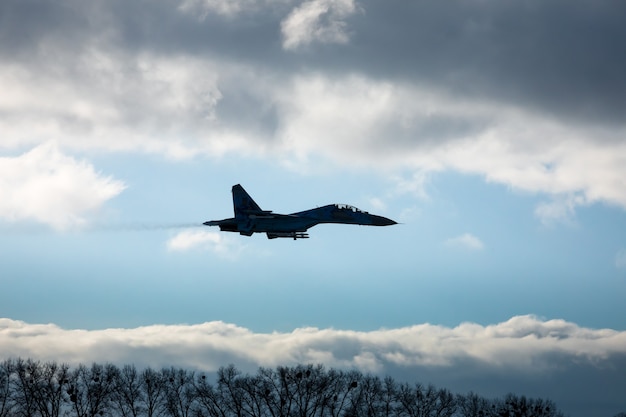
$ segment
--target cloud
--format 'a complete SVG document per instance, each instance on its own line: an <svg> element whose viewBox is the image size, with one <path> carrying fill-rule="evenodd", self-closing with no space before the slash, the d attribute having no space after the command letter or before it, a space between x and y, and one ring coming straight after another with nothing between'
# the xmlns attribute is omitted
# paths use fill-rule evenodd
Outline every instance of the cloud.
<svg viewBox="0 0 626 417"><path fill-rule="evenodd" d="M535 214L541 221L544 225L551 226L557 223L562 223L571 225L574 224L575 210L577 206L585 204L585 197L578 195L571 195L553 199L551 202L539 203L535 210Z"/></svg>
<svg viewBox="0 0 626 417"><path fill-rule="evenodd" d="M179 6L179 10L194 15L198 15L202 20L210 13L216 13L225 16L232 16L241 12L242 10L254 7L256 2L252 0L183 0Z"/></svg>
<svg viewBox="0 0 626 417"><path fill-rule="evenodd" d="M305 155L299 163L307 163L307 156L321 153L338 164L350 163L356 166L401 167L416 171L415 188L422 191L424 174L448 170L481 175L489 181L506 185L519 190L550 195L567 202L569 214L579 205L600 202L626 207L626 155L626 145L617 138L624 132L618 128L607 142L605 134L575 126L569 126L518 107L495 102L467 100L453 97L442 91L417 85L403 85L397 82L373 80L357 76L330 79L316 74L295 79L283 106L281 131L282 142L291 148L294 155ZM557 215L553 207L539 207L538 216Z"/></svg>
<svg viewBox="0 0 626 417"><path fill-rule="evenodd" d="M173 158L187 158L199 155L221 156L232 154L275 158L288 167L326 167L414 170L415 193L424 196L424 179L430 173L448 170L481 175L488 180L522 190L554 196L559 200L575 195L569 202L570 211L579 205L600 202L626 207L626 144L619 140L626 130L619 128L602 133L595 129L568 125L513 105L451 96L443 90L399 81L373 79L360 75L290 74L278 84L272 74L262 70L252 73L237 63L191 56L165 57L149 53L133 55L96 47L61 60L55 71L43 73L36 67L13 62L0 64L0 81L7 87L0 101L6 115L0 122L4 148L38 145L43 137L52 139L66 148L158 153ZM539 206L537 214L543 219L554 213L554 208ZM398 187L408 189L405 179Z"/></svg>
<svg viewBox="0 0 626 417"><path fill-rule="evenodd" d="M168 240L167 245L168 250L176 252L192 250L193 249L202 249L211 251L223 257L230 258L236 258L243 249L243 246L235 241L217 232L213 232L192 230L185 230L180 232Z"/></svg>
<svg viewBox="0 0 626 417"><path fill-rule="evenodd" d="M375 197L371 197L368 201L370 206L376 211L378 212L382 212L386 210L387 206L385 202L381 198Z"/></svg>
<svg viewBox="0 0 626 417"><path fill-rule="evenodd" d="M428 184L430 180L430 177L428 173L421 171L416 171L411 176L411 178L407 178L400 176L394 176L393 180L396 184L395 192L398 194L410 194L424 200L428 200L429 196L426 190Z"/></svg>
<svg viewBox="0 0 626 417"><path fill-rule="evenodd" d="M281 31L283 35L283 48L290 50L315 42L345 44L350 40L347 32L345 19L360 10L354 0L310 0L304 2L290 13L281 23Z"/></svg>
<svg viewBox="0 0 626 417"><path fill-rule="evenodd" d="M154 325L127 329L115 328L100 330L65 329L53 324L32 324L5 318L0 320L0 359L18 357L67 363L73 365L107 361L118 365L131 364L156 368L175 366L210 372L232 363L245 372L255 372L259 366L270 367L322 362L327 367L358 370L415 382L434 383L458 392L474 391L489 396L502 395L511 392L552 399L564 409L578 410L580 399L595 398L598 404L613 404L613 409L623 403L620 390L604 389L609 386L623 386L626 366L626 332L607 329L592 329L559 319L547 320L525 314L490 326L465 322L455 327L421 324L399 328L359 331L305 327L288 332L258 333L238 325L215 321L198 324Z"/></svg>
<svg viewBox="0 0 626 417"><path fill-rule="evenodd" d="M50 142L38 146L18 157L0 157L0 218L10 222L32 220L52 226L56 229L61 230L85 224L89 214L95 212L108 200L114 197L124 190L125 186L123 182L103 176L95 171L93 166L85 161L79 161L60 152L54 143Z"/></svg>
<svg viewBox="0 0 626 417"><path fill-rule="evenodd" d="M332 329L300 328L288 333L256 333L248 329L219 321L192 325L156 325L127 329L83 330L67 330L52 324L33 324L7 319L0 319L0 350L3 358L17 356L48 360L57 360L74 364L103 360L101 356L106 350L108 359L116 363L140 363L152 366L166 366L174 354L179 365L211 371L228 362L242 362L255 366L271 366L315 362L324 357L327 366L362 368L362 363L374 369L384 369L389 366L433 366L443 368L453 367L469 359L486 367L541 374L554 371L557 364L549 361L553 355L578 361L600 364L616 354L626 354L626 333L613 330L584 328L563 320L542 320L533 316L516 316L505 322L484 326L473 323L463 323L453 328L426 324L394 329L383 329L365 332Z"/></svg>
<svg viewBox="0 0 626 417"><path fill-rule="evenodd" d="M0 107L7 111L0 121L0 130L6 138L2 145L7 148L40 143L41 138L53 139L60 144L78 149L95 149L111 151L137 151L159 153L176 158L185 157L201 152L210 152L211 146L219 152L220 140L214 139L208 149L202 142L211 137L234 137L232 133L215 125L215 107L222 95L216 85L216 71L211 68L211 63L188 57L164 59L150 54L129 55L105 48L89 48L83 51L61 52L53 70L43 72L34 66L12 63L0 64L0 79L7 87L0 100ZM200 135L199 129L213 128ZM192 136L192 140L182 140L186 136Z"/></svg>
<svg viewBox="0 0 626 417"><path fill-rule="evenodd" d="M466 233L459 236L451 238L445 241L445 245L453 247L458 247L467 249L472 250L481 250L484 248L484 244L480 239L473 235L468 233Z"/></svg>
<svg viewBox="0 0 626 417"><path fill-rule="evenodd" d="M0 318L0 359L20 356L41 360L51 360L73 364L109 361L118 364L134 363L139 366L161 367L174 365L211 372L232 362L249 373L261 366L268 367L306 363L323 363L327 366L385 374L396 372L400 369L413 372L421 369L426 374L447 375L452 381L471 374L475 382L506 374L509 381L528 378L551 383L576 369L594 369L601 373L623 366L620 358L626 358L626 332L604 329L590 329L562 320L542 320L533 316L518 316L497 324L484 326L473 323L464 323L452 328L428 324L392 329L361 331L309 328L299 328L289 332L256 333L246 328L218 321L192 325L156 325L127 329L83 330L67 330L52 324L33 324Z"/></svg>
<svg viewBox="0 0 626 417"><path fill-rule="evenodd" d="M513 2L396 3L392 8L372 1L310 0L292 9L289 1L267 1L262 8L250 1L186 0L178 4L165 1L142 5L141 13L130 13L123 7L139 7L137 3L87 5L76 1L61 9L47 3L35 17L11 1L0 4L12 16L2 34L13 48L3 48L0 69L3 149L18 149L52 139L66 149L159 153L174 158L236 154L282 161L283 166L315 174L323 168L362 169L415 173L412 180L400 179L397 187L425 197L424 177L447 170L479 175L490 181L523 191L545 194L550 202L538 205L535 213L543 222L573 218L577 206L601 202L626 208L626 118L614 109L624 108L626 60L617 52L616 35L626 30L615 18L624 6L612 2L580 3L557 15L548 2L531 9ZM324 54L294 54L279 47L298 48L316 42L327 43ZM195 13L210 13L211 25L188 16ZM519 15L529 18L519 25L506 24ZM554 21L565 31L556 37ZM362 10L359 19L347 20Z"/></svg>

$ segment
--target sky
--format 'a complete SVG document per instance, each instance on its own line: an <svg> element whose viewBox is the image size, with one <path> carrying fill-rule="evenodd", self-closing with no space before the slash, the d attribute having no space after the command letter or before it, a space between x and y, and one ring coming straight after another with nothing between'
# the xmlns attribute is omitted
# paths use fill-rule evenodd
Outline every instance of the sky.
<svg viewBox="0 0 626 417"><path fill-rule="evenodd" d="M258 367L310 363L352 369L494 397L510 392L552 399L568 416L610 416L626 410L626 55L626 3L606 0L461 1L289 0L112 0L108 2L3 0L0 11L0 359L19 356L72 363L109 362L157 367L175 365L211 372L230 363L253 374ZM333 203L346 203L400 222L390 227L319 225L309 230L310 240L268 239L263 235L243 236L202 226L202 221L232 217L231 188L240 183L263 209L291 213Z"/></svg>

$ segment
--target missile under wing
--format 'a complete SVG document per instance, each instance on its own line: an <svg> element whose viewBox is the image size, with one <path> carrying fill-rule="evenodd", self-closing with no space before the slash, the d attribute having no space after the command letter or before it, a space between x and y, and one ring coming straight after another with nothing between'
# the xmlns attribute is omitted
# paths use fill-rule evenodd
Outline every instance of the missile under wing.
<svg viewBox="0 0 626 417"><path fill-rule="evenodd" d="M321 207L291 214L280 214L261 209L241 185L237 184L232 187L234 217L221 220L214 220L203 223L208 226L218 226L221 231L236 232L250 237L253 233L265 233L269 239L278 238L308 238L307 230L315 225L325 223L334 223L379 226L387 226L397 224L395 221L378 215L373 215L346 204L331 204Z"/></svg>

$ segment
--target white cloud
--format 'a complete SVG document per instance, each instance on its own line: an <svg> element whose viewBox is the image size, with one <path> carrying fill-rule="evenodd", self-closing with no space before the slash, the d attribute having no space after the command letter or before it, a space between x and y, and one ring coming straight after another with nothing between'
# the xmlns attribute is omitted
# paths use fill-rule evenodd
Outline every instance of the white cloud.
<svg viewBox="0 0 626 417"><path fill-rule="evenodd" d="M562 320L542 320L532 316L517 316L505 322L486 326L466 322L454 328L425 324L393 329L382 329L368 332L311 328L300 328L290 332L257 333L242 327L217 321L193 325L155 325L130 329L82 330L66 330L52 324L32 324L0 318L0 359L18 356L42 360L55 360L73 364L107 360L118 364L131 363L156 367L172 365L173 357L177 365L211 371L229 363L242 364L251 371L260 366L269 366L324 362L327 366L358 369L368 372L385 372L393 366L432 366L442 368L451 368L470 361L485 368L508 370L514 372L541 373L551 371L556 365L555 357L569 362L598 364L612 356L626 354L626 333L612 330L583 328Z"/></svg>
<svg viewBox="0 0 626 417"><path fill-rule="evenodd" d="M471 250L481 250L484 248L484 244L480 239L473 235L468 233L466 233L459 236L448 239L445 241L445 245L453 247L459 247Z"/></svg>
<svg viewBox="0 0 626 417"><path fill-rule="evenodd" d="M178 8L182 12L190 15L197 16L200 20L204 20L209 14L213 13L222 16L232 18L239 14L247 11L256 12L260 9L268 8L273 5L281 5L285 3L289 3L293 0L182 0Z"/></svg>
<svg viewBox="0 0 626 417"><path fill-rule="evenodd" d="M11 149L40 144L43 138L56 140L63 148L160 153L176 159L201 155L221 156L229 153L272 158L303 171L314 172L331 166L376 168L399 179L397 188L426 198L425 184L431 173L449 170L482 176L488 180L520 190L548 195L555 202L538 205L535 213L543 222L573 218L577 206L602 202L626 208L626 144L622 139L626 133L618 127L600 132L584 126L573 126L505 103L452 96L429 86L368 78L358 74L325 76L319 73L296 73L280 77L263 67L251 72L248 67L208 56L165 57L149 53L127 54L101 45L70 52L45 42L41 48L58 52L59 58L49 72L21 61L0 62L0 81L4 92L0 96L2 148ZM339 21L357 9L356 2L304 2L298 10L341 16ZM219 107L232 96L243 96L236 115ZM397 172L415 172L412 179L401 178ZM251 124L241 123L241 114L251 115Z"/></svg>
<svg viewBox="0 0 626 417"><path fill-rule="evenodd" d="M183 0L178 9L186 13L196 15L203 19L210 13L214 13L225 16L233 16L240 12L245 8L249 8L255 4L255 2L251 0Z"/></svg>
<svg viewBox="0 0 626 417"><path fill-rule="evenodd" d="M215 107L222 97L217 85L217 71L211 62L190 57L164 58L146 53L128 55L109 49L96 47L77 51L59 51L59 58L48 71L41 71L38 67L13 63L0 62L0 83L5 86L0 97L0 109L5 110L0 122L0 131L3 137L2 147L10 148L41 143L42 139L54 140L61 145L78 149L98 149L110 151L140 151L164 154L174 158L189 157L201 152L220 153L226 146L223 142L235 141L238 134L216 124ZM47 45L54 50L58 47Z"/></svg>
<svg viewBox="0 0 626 417"><path fill-rule="evenodd" d="M211 251L223 257L230 258L236 258L244 247L232 239L217 232L190 230L183 230L167 241L167 247L169 251L186 251L194 249L202 249Z"/></svg>
<svg viewBox="0 0 626 417"><path fill-rule="evenodd" d="M280 104L282 125L279 134L286 147L301 164L306 164L311 155L320 155L339 164L388 169L392 167L415 170L416 175L412 182L415 192L425 197L424 180L429 173L447 170L480 175L490 181L506 185L519 190L555 196L555 201L565 202L558 207L543 205L537 209L537 215L545 219L571 215L578 205L602 202L626 207L626 143L620 139L626 133L618 129L608 133L566 124L502 103L452 97L444 92L418 85L407 85L386 81L377 81L354 75L331 79L315 74L294 78L291 86L281 94ZM399 188L409 189L409 181L402 179Z"/></svg>
<svg viewBox="0 0 626 417"><path fill-rule="evenodd" d="M622 248L616 253L615 258L615 264L616 268L621 269L626 269L626 248Z"/></svg>
<svg viewBox="0 0 626 417"><path fill-rule="evenodd" d="M579 195L572 195L568 196L563 196L560 198L555 198L550 202L540 203L535 210L535 214L541 221L544 225L551 226L556 223L574 224L575 211L575 207L585 204L585 198Z"/></svg>
<svg viewBox="0 0 626 417"><path fill-rule="evenodd" d="M395 176L391 179L395 182L396 186L395 192L399 194L411 194L423 200L428 200L429 196L426 190L426 187L430 179L429 173L417 170L413 173L410 179L399 176Z"/></svg>
<svg viewBox="0 0 626 417"><path fill-rule="evenodd" d="M17 157L0 157L0 218L9 221L35 220L61 230L86 223L88 214L97 210L108 200L119 194L125 187L123 182L103 176L95 171L92 165L85 161L79 161L60 152L54 143L45 143Z"/></svg>
<svg viewBox="0 0 626 417"><path fill-rule="evenodd" d="M354 0L310 0L303 3L292 11L281 23L281 29L283 36L283 48L288 49L294 49L313 42L346 44L349 40L345 19L357 12L359 9Z"/></svg>
<svg viewBox="0 0 626 417"><path fill-rule="evenodd" d="M369 206L373 208L371 209L378 212L383 212L387 209L387 205L386 204L381 198L375 197L371 197L369 200Z"/></svg>

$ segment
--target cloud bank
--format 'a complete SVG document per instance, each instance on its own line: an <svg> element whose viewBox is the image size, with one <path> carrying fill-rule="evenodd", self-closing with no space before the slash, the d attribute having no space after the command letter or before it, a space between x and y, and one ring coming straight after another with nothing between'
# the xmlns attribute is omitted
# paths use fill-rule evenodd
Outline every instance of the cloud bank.
<svg viewBox="0 0 626 417"><path fill-rule="evenodd" d="M623 395L613 388L626 386L626 332L607 329L590 329L562 320L546 320L527 315L514 317L504 322L491 325L463 323L453 328L428 324L423 324L400 328L358 331L304 327L288 332L257 333L249 329L218 321L192 325L154 325L129 329L81 330L64 329L52 324L31 324L6 318L0 320L0 359L15 357L62 362L74 365L79 363L108 362L157 368L175 366L211 372L231 363L245 372L254 373L259 366L267 367L312 363L382 375L412 382L433 383L460 392L474 391L486 395L499 396L511 392L552 399L564 410L571 410L577 415L586 415L585 410L599 411L593 404L605 404L607 416L624 406Z"/></svg>
<svg viewBox="0 0 626 417"><path fill-rule="evenodd" d="M17 356L46 360L55 360L76 364L106 359L118 363L135 363L157 367L168 365L174 360L178 365L212 371L227 362L242 363L252 367L317 362L336 367L360 369L367 372L380 372L391 366L448 368L471 362L487 369L534 374L554 373L563 364L588 363L601 367L608 366L613 356L626 354L626 333L608 329L588 329L563 320L543 320L533 316L516 316L505 322L484 326L472 323L463 323L454 328L425 324L395 329L383 329L366 332L334 329L300 328L290 333L255 333L249 329L218 321L192 325L155 325L130 329L82 330L63 329L53 324L33 324L7 319L0 319L0 351L5 358Z"/></svg>

